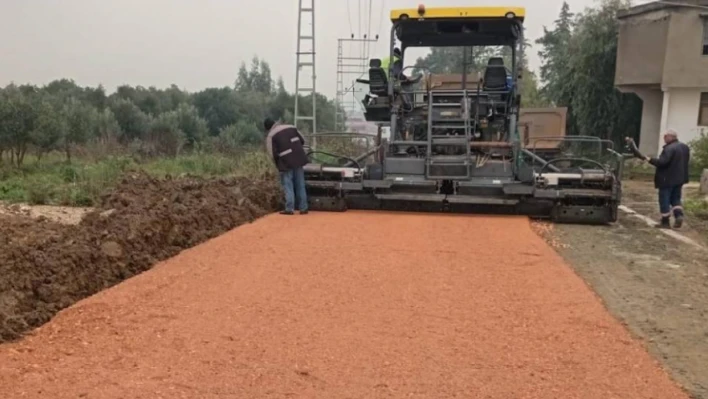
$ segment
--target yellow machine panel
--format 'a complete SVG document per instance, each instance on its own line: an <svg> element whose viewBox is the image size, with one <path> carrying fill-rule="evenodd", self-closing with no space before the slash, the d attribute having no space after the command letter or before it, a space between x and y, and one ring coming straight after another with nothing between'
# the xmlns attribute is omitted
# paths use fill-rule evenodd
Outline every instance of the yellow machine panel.
<svg viewBox="0 0 708 399"><path fill-rule="evenodd" d="M420 14L417 8L391 10L390 17L392 21L397 21L403 16L408 16L409 18L440 19L471 18L506 18L510 12L514 14L516 19L525 19L525 8L519 7L446 7L444 8L424 8L424 13Z"/></svg>

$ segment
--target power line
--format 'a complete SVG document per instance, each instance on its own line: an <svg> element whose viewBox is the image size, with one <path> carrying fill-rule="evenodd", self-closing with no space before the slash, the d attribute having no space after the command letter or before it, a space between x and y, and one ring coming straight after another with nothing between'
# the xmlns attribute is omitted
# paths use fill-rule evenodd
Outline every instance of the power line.
<svg viewBox="0 0 708 399"><path fill-rule="evenodd" d="M361 22L362 18L361 8L362 6L362 0L358 0L358 29L357 36L361 38L362 26Z"/></svg>
<svg viewBox="0 0 708 399"><path fill-rule="evenodd" d="M348 20L350 31L350 33L353 33L353 29L351 15L350 4L350 0L347 0L347 10Z"/></svg>
<svg viewBox="0 0 708 399"><path fill-rule="evenodd" d="M381 33L382 24L384 17L384 12L386 0L382 0L381 3L380 13L379 26L377 30L377 33Z"/></svg>
<svg viewBox="0 0 708 399"><path fill-rule="evenodd" d="M372 13L372 6L373 0L369 0L368 15L367 31L367 35L366 38L370 38L371 31ZM366 42L366 57L364 58L368 59L370 55L370 42Z"/></svg>

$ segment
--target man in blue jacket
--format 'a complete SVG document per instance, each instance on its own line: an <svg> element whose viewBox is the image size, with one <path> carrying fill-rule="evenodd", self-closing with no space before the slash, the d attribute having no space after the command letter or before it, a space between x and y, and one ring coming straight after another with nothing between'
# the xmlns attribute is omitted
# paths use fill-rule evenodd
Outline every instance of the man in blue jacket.
<svg viewBox="0 0 708 399"><path fill-rule="evenodd" d="M690 150L689 146L679 141L675 130L669 128L664 135L665 144L659 157L642 156L634 146L635 155L645 160L656 168L654 183L659 192L659 203L661 215L660 228L670 228L670 218L673 214L675 220L674 227L679 228L683 225L684 214L682 204L682 188L689 180L689 166Z"/></svg>
<svg viewBox="0 0 708 399"><path fill-rule="evenodd" d="M305 184L304 167L308 162L307 154L304 149L305 139L295 126L277 123L269 117L264 120L264 127L267 132L266 143L267 152L271 155L276 166L280 173L281 184L285 194L285 209L279 213L286 215L294 215L295 198L298 200L300 214L308 214L308 203Z"/></svg>

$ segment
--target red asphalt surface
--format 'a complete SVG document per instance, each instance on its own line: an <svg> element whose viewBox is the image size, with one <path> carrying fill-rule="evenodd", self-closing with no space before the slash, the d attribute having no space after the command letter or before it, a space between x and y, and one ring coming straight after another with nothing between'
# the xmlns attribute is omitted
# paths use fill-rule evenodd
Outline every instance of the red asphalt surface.
<svg viewBox="0 0 708 399"><path fill-rule="evenodd" d="M20 342L0 346L0 398L506 398L683 398L688 398L619 322L611 317L596 296L547 244L532 231L528 219L521 217L506 217L354 212L341 213L315 213L305 216L271 215L187 251L126 282L76 304Z"/></svg>

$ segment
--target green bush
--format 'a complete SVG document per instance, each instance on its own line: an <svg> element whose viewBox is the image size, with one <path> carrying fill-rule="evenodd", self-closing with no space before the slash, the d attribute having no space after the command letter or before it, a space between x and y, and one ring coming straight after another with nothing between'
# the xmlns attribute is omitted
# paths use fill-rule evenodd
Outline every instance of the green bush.
<svg viewBox="0 0 708 399"><path fill-rule="evenodd" d="M699 175L703 169L708 169L708 136L705 132L701 132L700 136L689 143L692 151L691 162L691 170Z"/></svg>
<svg viewBox="0 0 708 399"><path fill-rule="evenodd" d="M686 210L690 215L704 220L708 220L708 203L705 199L699 198L689 198L684 201L684 206Z"/></svg>
<svg viewBox="0 0 708 399"><path fill-rule="evenodd" d="M79 175L76 169L73 165L63 165L60 170L59 174L61 175L63 181L67 183L73 182L77 180L79 176Z"/></svg>
<svg viewBox="0 0 708 399"><path fill-rule="evenodd" d="M271 158L266 152L261 150L262 151L250 151L239 158L234 169L238 175L244 176L263 177L276 173L275 167Z"/></svg>
<svg viewBox="0 0 708 399"><path fill-rule="evenodd" d="M32 205L45 205L50 204L56 195L57 179L53 179L54 176L42 176L38 179L32 179L26 188L25 201Z"/></svg>
<svg viewBox="0 0 708 399"><path fill-rule="evenodd" d="M109 157L97 162L75 161L68 165L60 153L45 157L41 163L29 162L20 169L9 165L0 168L0 200L12 203L49 204L69 206L93 206L101 195L114 186L124 173L133 170L141 170L158 177L188 175L206 177L216 177L229 175L252 176L266 176L275 171L272 161L262 149L255 150L251 147L244 147L238 154L228 156L197 151L189 154L175 157L152 158L139 163L129 156Z"/></svg>

